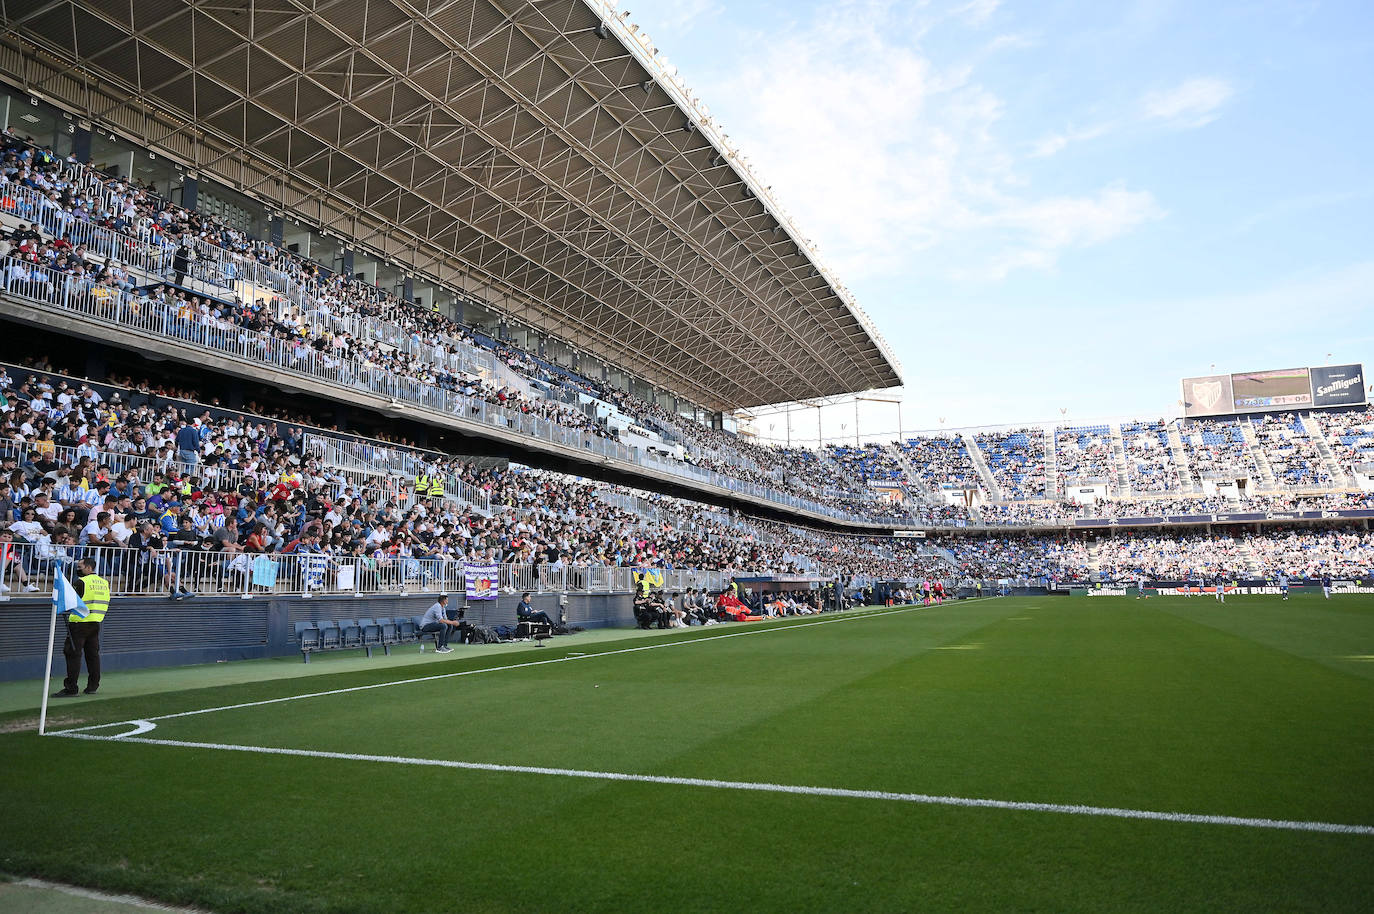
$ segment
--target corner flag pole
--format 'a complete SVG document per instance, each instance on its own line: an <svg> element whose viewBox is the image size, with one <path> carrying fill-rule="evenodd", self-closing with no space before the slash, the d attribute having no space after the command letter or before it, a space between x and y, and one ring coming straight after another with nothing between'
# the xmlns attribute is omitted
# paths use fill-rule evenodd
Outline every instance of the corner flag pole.
<svg viewBox="0 0 1374 914"><path fill-rule="evenodd" d="M38 731L39 735L45 735L46 713L48 702L51 671L55 642L55 624L59 608L57 594L59 589L55 583L53 603L50 607L50 630L42 695ZM64 574L62 563L59 559L55 564L55 582Z"/></svg>

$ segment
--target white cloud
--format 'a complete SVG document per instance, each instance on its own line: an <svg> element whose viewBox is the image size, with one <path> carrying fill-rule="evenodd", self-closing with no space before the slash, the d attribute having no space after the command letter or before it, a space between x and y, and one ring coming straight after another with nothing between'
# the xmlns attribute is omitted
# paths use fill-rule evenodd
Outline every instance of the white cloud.
<svg viewBox="0 0 1374 914"><path fill-rule="evenodd" d="M1033 146L1031 156L1041 158L1052 156L1074 143L1085 142L1102 137L1114 129L1115 124L1110 121L1084 127L1070 127L1061 132L1049 135L1037 141Z"/></svg>
<svg viewBox="0 0 1374 914"><path fill-rule="evenodd" d="M1200 127L1212 121L1218 116L1219 110L1234 94L1234 89L1227 81L1213 77L1197 77L1185 81L1171 89L1147 92L1141 102L1143 115L1147 118L1176 122L1183 126Z"/></svg>
<svg viewBox="0 0 1374 914"><path fill-rule="evenodd" d="M760 40L760 53L716 84L702 84L702 96L715 108L765 184L772 185L780 202L791 209L799 228L820 243L822 256L847 283L883 274L998 279L1017 269L1051 269L1064 252L1107 241L1161 214L1148 191L1117 186L1090 186L1074 192L1038 193L1018 169L1028 144L1000 138L1005 102L978 82L975 66L966 62L937 64L912 38L939 22L950 23L948 11L923 20L910 6L867 0L828 7L811 22ZM1063 140L1047 139L1038 146L1042 155L1107 129L1103 126L1066 131Z"/></svg>
<svg viewBox="0 0 1374 914"><path fill-rule="evenodd" d="M722 9L714 0L680 0L672 6L670 15L662 21L664 34L682 34L694 28L700 21L715 15Z"/></svg>
<svg viewBox="0 0 1374 914"><path fill-rule="evenodd" d="M974 26L981 26L987 23L1001 5L1001 0L967 0L969 1L955 8L951 13L955 16Z"/></svg>

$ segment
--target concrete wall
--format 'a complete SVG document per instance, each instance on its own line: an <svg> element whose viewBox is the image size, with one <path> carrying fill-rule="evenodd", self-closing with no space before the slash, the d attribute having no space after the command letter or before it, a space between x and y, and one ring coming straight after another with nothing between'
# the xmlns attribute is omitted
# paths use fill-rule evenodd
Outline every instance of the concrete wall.
<svg viewBox="0 0 1374 914"><path fill-rule="evenodd" d="M256 596L252 598L201 597L177 603L162 597L115 597L102 629L102 667L108 671L293 655L296 651L295 622L422 615L434 599L432 593L407 596L323 596L304 599L298 596ZM15 599L0 604L0 681L42 677L48 636L50 601L46 594L41 600ZM588 628L633 625L630 594L570 594L565 609L569 624ZM518 594L503 594L495 601L481 601L467 607L466 618L485 625L514 624ZM535 608L559 619L560 594L539 594L532 597ZM65 633L59 620L53 670L60 676L64 668L60 645ZM450 607L464 606L462 594L450 599Z"/></svg>

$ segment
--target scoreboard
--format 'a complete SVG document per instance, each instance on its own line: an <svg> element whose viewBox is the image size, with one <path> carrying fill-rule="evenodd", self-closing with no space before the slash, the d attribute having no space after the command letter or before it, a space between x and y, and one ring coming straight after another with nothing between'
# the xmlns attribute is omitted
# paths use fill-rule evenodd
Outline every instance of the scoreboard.
<svg viewBox="0 0 1374 914"><path fill-rule="evenodd" d="M1297 368L1186 378L1182 381L1184 416L1193 417L1362 405L1368 402L1362 364Z"/></svg>

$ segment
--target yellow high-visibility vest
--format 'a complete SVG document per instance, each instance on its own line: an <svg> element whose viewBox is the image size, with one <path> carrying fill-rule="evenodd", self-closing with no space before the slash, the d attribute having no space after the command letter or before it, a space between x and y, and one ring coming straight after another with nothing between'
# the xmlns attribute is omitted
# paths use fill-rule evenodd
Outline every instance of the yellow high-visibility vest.
<svg viewBox="0 0 1374 914"><path fill-rule="evenodd" d="M432 497L442 497L444 493L443 483L439 477L435 476L431 480L429 485L427 494Z"/></svg>
<svg viewBox="0 0 1374 914"><path fill-rule="evenodd" d="M415 491L418 496L422 496L428 493L429 485L429 477L425 474L420 474L415 481Z"/></svg>
<svg viewBox="0 0 1374 914"><path fill-rule="evenodd" d="M82 622L101 622L108 610L111 592L110 582L96 574L83 575L79 580L83 583L83 591L82 600L87 608L87 615L83 618L70 620Z"/></svg>

